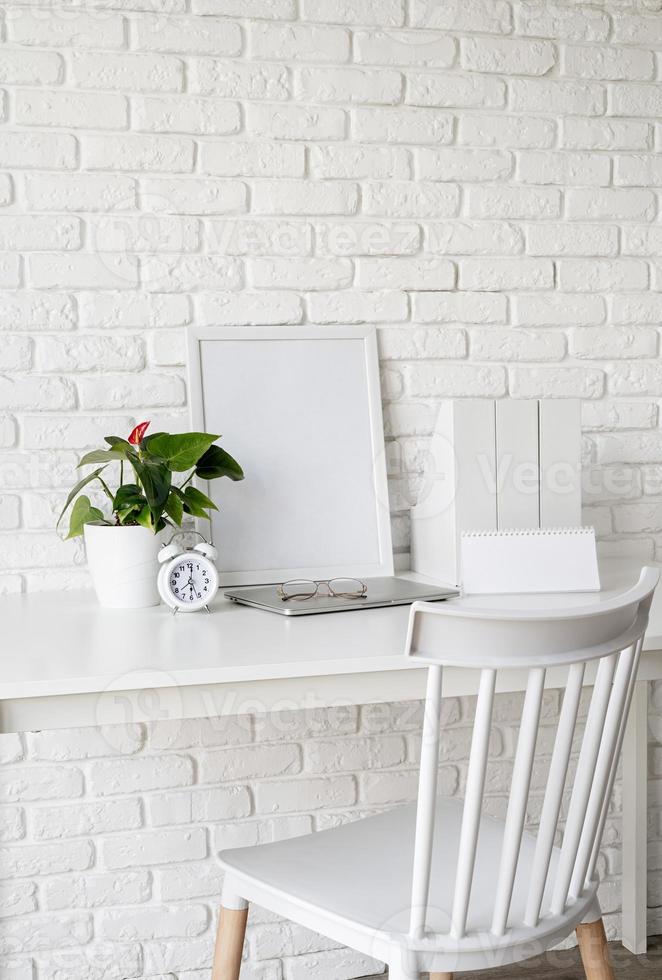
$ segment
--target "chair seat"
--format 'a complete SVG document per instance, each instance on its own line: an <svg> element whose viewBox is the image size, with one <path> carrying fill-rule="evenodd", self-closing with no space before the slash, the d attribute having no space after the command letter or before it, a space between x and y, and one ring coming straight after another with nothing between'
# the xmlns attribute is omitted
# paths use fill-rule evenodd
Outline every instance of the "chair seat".
<svg viewBox="0 0 662 980"><path fill-rule="evenodd" d="M408 930L416 813L414 804L321 832L276 843L225 851L220 856L223 867L239 879L238 887L253 882L277 897L286 897L300 907L347 922L369 933L406 934ZM458 943L443 935L449 929L463 805L461 801L440 799L437 806L429 911L427 920L428 932L441 933L434 946L458 951L483 948L491 927L504 822L490 817L482 817L466 937ZM534 838L524 834L510 915L516 921L522 921L528 892L529 876L536 842ZM580 905L588 905L594 894L593 888L590 896L583 896ZM521 937L522 942L532 938L545 927ZM559 849L552 853L552 872L558 859ZM498 937L490 937L491 946L499 945ZM543 904L543 914L551 896L546 894Z"/></svg>

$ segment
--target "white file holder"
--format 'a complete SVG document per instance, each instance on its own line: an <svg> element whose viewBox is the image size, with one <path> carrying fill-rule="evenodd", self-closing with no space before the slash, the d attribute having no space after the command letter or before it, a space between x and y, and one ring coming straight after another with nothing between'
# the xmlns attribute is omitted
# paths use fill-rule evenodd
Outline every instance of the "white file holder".
<svg viewBox="0 0 662 980"><path fill-rule="evenodd" d="M525 530L517 529L492 532L463 532L461 538L462 586L464 594L487 594L571 592L596 591L600 589L595 533L592 527L546 528Z"/></svg>
<svg viewBox="0 0 662 980"><path fill-rule="evenodd" d="M459 399L442 401L430 444L429 461L418 502L411 512L411 569L439 582L460 585L460 536L463 530L490 530L581 525L581 443L580 404L578 400Z"/></svg>

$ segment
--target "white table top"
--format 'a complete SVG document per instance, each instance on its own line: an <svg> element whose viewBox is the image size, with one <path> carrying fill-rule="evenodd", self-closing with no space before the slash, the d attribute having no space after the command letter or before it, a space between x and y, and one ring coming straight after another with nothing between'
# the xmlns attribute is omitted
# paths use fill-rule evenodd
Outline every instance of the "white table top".
<svg viewBox="0 0 662 980"><path fill-rule="evenodd" d="M2 639L0 654L0 732L173 719L213 717L287 708L414 699L424 697L426 671L403 657L409 611L407 606L290 618L235 605L219 596L211 614L172 615L163 607L133 611L101 610L91 592L37 594L0 600ZM643 953L646 943L645 869L646 865L646 794L647 694L644 682L639 688L626 739L626 791L624 795L624 936L629 948ZM476 608L569 607L605 600L631 587L639 576L639 562L612 561L601 564L602 593L548 596L480 596L449 600ZM662 679L662 588L654 601L639 680ZM475 671L455 669L444 680L444 693L450 697L475 693ZM502 690L524 691L528 673L514 671L515 676L503 679ZM564 684L564 677L548 672L550 687Z"/></svg>
<svg viewBox="0 0 662 980"><path fill-rule="evenodd" d="M92 592L44 593L3 599L0 603L2 619L2 649L0 653L0 700L66 695L126 689L128 674L143 687L224 684L261 680L314 677L413 669L403 656L409 606L300 617L286 617L237 605L221 597L215 599L211 616L204 613L172 616L163 606L140 610L110 610L99 608ZM566 608L596 601L596 593L546 596L478 596L449 600L476 608L561 606ZM641 563L614 559L601 564L602 601L630 587L638 577ZM645 650L662 650L662 589L654 602Z"/></svg>

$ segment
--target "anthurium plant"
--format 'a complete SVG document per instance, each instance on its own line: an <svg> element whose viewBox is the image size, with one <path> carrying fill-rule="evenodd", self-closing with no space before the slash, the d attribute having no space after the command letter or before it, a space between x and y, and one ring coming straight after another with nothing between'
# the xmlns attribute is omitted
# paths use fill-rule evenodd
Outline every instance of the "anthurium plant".
<svg viewBox="0 0 662 980"><path fill-rule="evenodd" d="M145 435L150 424L148 420L136 426L127 439L115 436L104 437L107 447L87 453L79 462L79 468L94 467L71 490L58 520L58 525L73 502L67 538L80 536L86 523L116 526L142 526L156 533L168 525L181 526L185 515L209 519L216 506L210 498L191 483L194 477L207 481L225 477L237 482L245 478L241 466L224 449L214 444L220 435L197 432L181 434L156 433ZM108 498L108 516L81 491L96 484ZM116 490L106 471L112 466L116 475Z"/></svg>

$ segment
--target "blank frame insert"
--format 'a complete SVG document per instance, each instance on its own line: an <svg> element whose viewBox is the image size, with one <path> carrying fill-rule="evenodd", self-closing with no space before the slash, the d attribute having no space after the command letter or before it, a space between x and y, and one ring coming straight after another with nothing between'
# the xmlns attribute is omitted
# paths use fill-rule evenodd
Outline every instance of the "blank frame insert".
<svg viewBox="0 0 662 980"><path fill-rule="evenodd" d="M368 576L391 575L393 570L377 355L373 328L232 328L192 330L188 337L193 427L223 434L221 444L241 463L247 479L237 484L223 479L209 483L208 491L219 508L212 521L213 538L220 552L219 567L223 584L256 584L296 577L325 578L341 575Z"/></svg>

